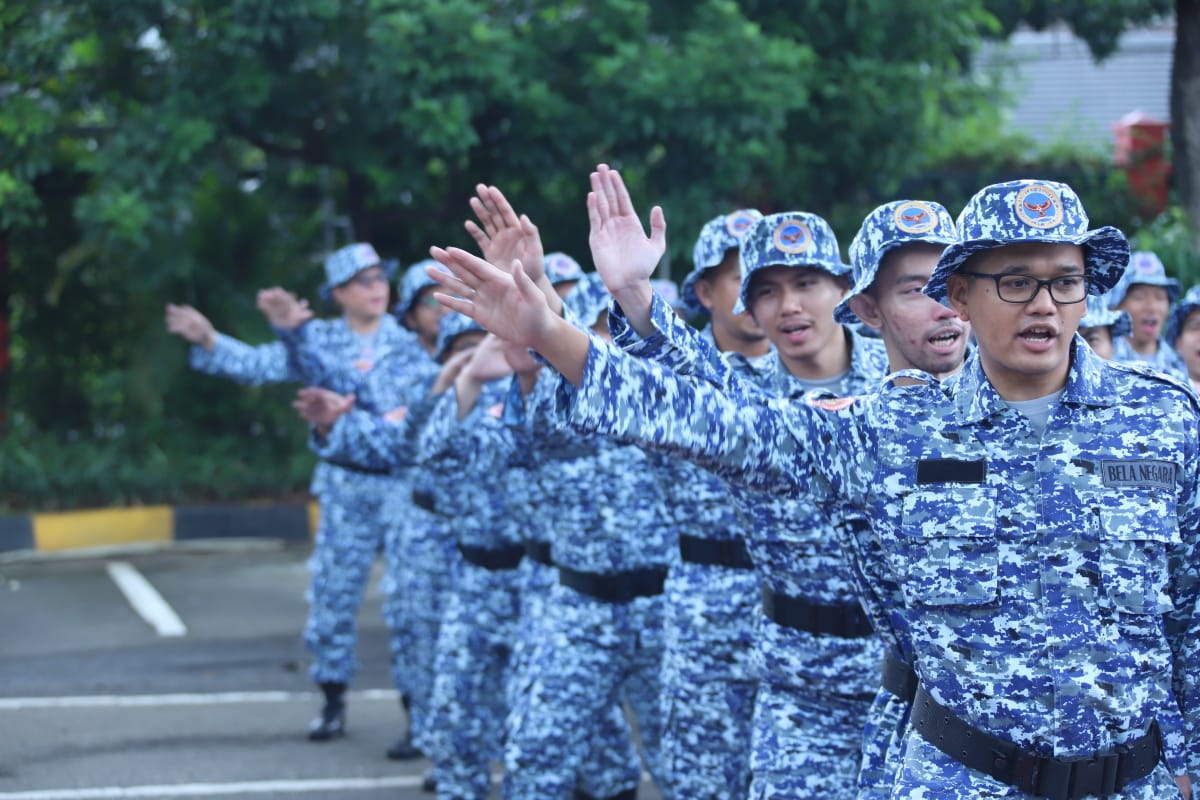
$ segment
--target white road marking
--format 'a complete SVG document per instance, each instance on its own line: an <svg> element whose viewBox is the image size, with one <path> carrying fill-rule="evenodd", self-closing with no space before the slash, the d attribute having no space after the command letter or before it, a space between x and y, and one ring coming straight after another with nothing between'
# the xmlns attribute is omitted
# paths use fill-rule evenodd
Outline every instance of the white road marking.
<svg viewBox="0 0 1200 800"><path fill-rule="evenodd" d="M109 695L0 698L0 710L137 707L183 706L258 703L310 702L317 693L310 692L261 691L251 692L240 692L156 694L152 695ZM372 689L348 692L350 700L396 702L398 694L394 689Z"/></svg>
<svg viewBox="0 0 1200 800"><path fill-rule="evenodd" d="M109 575L124 595L136 613L144 619L160 636L169 637L185 636L187 632L186 626L172 608L142 574L128 562L114 561L106 563L106 568Z"/></svg>
<svg viewBox="0 0 1200 800"><path fill-rule="evenodd" d="M0 793L0 800L101 800L131 798L209 797L227 795L318 792L379 789L384 788L418 788L422 783L422 776L395 776L383 778L360 778L293 780L279 780L221 783L203 783L38 790Z"/></svg>

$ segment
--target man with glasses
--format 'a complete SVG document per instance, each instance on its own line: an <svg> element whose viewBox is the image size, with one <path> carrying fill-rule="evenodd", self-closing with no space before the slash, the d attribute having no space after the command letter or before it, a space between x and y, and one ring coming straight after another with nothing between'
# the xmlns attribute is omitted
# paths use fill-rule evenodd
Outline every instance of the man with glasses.
<svg viewBox="0 0 1200 800"><path fill-rule="evenodd" d="M565 377L558 400L573 426L671 450L756 488L827 496L863 509L903 594L919 683L894 798L1160 798L1180 795L1171 770L1162 765L1161 732L1187 734L1189 769L1196 770L1200 745L1200 411L1195 396L1168 379L1098 359L1076 334L1086 295L1104 293L1117 282L1130 256L1124 234L1112 227L1090 230L1082 204L1068 185L1024 179L986 187L974 196L957 220L959 242L946 248L924 291L972 324L977 348L955 377L886 389L835 412L723 391L719 381L691 380L572 333L547 309L519 268L510 274L457 250L443 257L456 276L443 283L470 300L442 299L505 337L534 348ZM640 276L661 250L662 214L651 212L652 239L625 204L610 210L592 201L593 243L622 250L622 274L610 278L630 296L645 292Z"/></svg>

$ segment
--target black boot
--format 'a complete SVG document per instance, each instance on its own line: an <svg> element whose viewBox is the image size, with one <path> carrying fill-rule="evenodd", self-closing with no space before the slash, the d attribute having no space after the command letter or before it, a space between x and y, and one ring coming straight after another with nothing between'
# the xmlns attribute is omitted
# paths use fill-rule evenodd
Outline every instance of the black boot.
<svg viewBox="0 0 1200 800"><path fill-rule="evenodd" d="M310 723L308 731L308 740L313 741L326 741L341 736L345 730L345 719L346 715L344 696L347 684L330 682L319 684L325 698L325 702L320 715Z"/></svg>
<svg viewBox="0 0 1200 800"><path fill-rule="evenodd" d="M437 789L437 785L433 770L431 767L424 772L422 783L422 791L428 793L435 793Z"/></svg>
<svg viewBox="0 0 1200 800"><path fill-rule="evenodd" d="M408 728L403 736L399 738L387 749L386 754L389 759L396 760L413 760L422 758L424 754L413 744L411 733L411 698L406 694L402 694L400 698L402 706L406 713Z"/></svg>

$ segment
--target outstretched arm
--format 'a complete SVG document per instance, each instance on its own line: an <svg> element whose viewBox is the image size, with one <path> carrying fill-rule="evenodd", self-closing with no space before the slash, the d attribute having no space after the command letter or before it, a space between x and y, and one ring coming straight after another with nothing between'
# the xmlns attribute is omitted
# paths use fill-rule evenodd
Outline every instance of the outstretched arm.
<svg viewBox="0 0 1200 800"><path fill-rule="evenodd" d="M216 331L207 317L191 306L167 304L165 321L168 332L178 335L192 344L188 357L191 368L203 373L225 378L248 385L295 381L299 378L289 367L287 353L280 341L253 346Z"/></svg>
<svg viewBox="0 0 1200 800"><path fill-rule="evenodd" d="M431 256L448 269L449 273L430 268L426 273L449 292L435 295L442 304L471 318L498 337L514 344L535 350L568 380L577 385L582 376L589 348L589 337L552 311L546 297L526 274L520 261L512 261L512 272L507 272L463 250L431 248Z"/></svg>
<svg viewBox="0 0 1200 800"><path fill-rule="evenodd" d="M601 164L590 176L592 190L587 199L590 227L589 242L594 263L606 286L623 310L629 323L640 335L649 336L654 332L651 316L652 289L649 280L666 248L666 222L661 206L652 207L650 218L651 235L647 237L619 172Z"/></svg>

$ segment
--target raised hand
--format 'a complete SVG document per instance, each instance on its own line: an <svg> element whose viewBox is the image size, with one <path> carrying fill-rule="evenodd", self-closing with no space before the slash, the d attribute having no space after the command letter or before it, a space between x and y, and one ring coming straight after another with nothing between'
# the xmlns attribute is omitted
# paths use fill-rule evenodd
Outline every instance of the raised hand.
<svg viewBox="0 0 1200 800"><path fill-rule="evenodd" d="M456 353L445 362L430 389L430 393L436 395L442 394L454 383L469 361L476 347L468 347Z"/></svg>
<svg viewBox="0 0 1200 800"><path fill-rule="evenodd" d="M471 317L484 328L503 339L536 349L552 329L557 316L551 310L545 296L525 273L520 261L512 262L511 271L505 271L466 251L456 248L443 249L434 247L430 249L431 256L448 269L449 273L432 268L427 269L427 274L449 292L435 295L444 306Z"/></svg>
<svg viewBox="0 0 1200 800"><path fill-rule="evenodd" d="M478 244L484 259L495 265L506 266L519 259L525 269L526 275L535 283L540 283L544 277L544 249L537 228L526 215L517 215L508 200L497 187L478 184L476 188L476 196L470 199L469 204L480 224L469 220L463 223L468 233Z"/></svg>
<svg viewBox="0 0 1200 800"><path fill-rule="evenodd" d="M664 253L666 244L666 221L660 206L653 207L650 216L651 235L647 237L620 174L601 163L590 176L591 188L587 201L590 224L589 242L594 263L609 291L624 305L630 294L649 303L651 290L648 282Z"/></svg>
<svg viewBox="0 0 1200 800"><path fill-rule="evenodd" d="M327 389L310 386L299 390L296 399L292 404L302 418L323 432L327 432L339 418L354 407L355 395L341 395Z"/></svg>
<svg viewBox="0 0 1200 800"><path fill-rule="evenodd" d="M190 343L197 345L208 351L212 350L216 342L216 332L210 321L199 311L188 305L176 305L168 303L166 306L165 323L167 331L180 336Z"/></svg>
<svg viewBox="0 0 1200 800"><path fill-rule="evenodd" d="M504 352L504 342L494 334L488 334L474 350L471 358L464 369L463 376L483 384L509 376L513 373L513 369L505 357Z"/></svg>
<svg viewBox="0 0 1200 800"><path fill-rule="evenodd" d="M271 326L280 330L290 330L298 327L313 317L313 312L308 306L307 300L299 300L295 295L280 287L271 287L258 291L256 299L256 306L266 317Z"/></svg>

